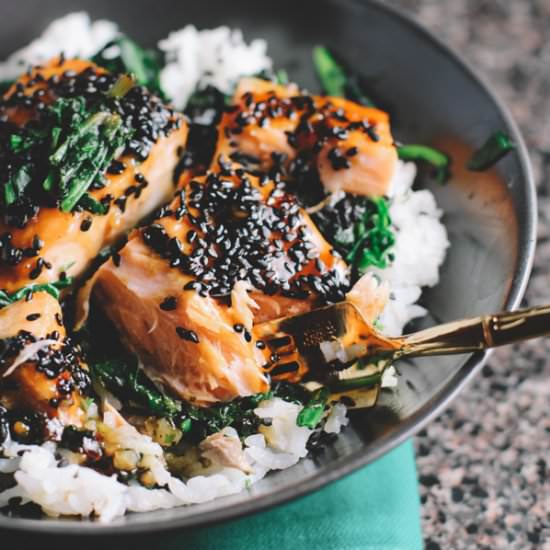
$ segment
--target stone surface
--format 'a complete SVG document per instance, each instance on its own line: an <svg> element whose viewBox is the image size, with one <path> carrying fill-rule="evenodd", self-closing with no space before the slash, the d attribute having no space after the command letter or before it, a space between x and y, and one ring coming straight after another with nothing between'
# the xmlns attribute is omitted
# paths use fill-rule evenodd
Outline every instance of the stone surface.
<svg viewBox="0 0 550 550"><path fill-rule="evenodd" d="M416 438L417 459L423 508L422 520L427 550L441 549L502 548L511 549L550 548L550 339L534 341L495 352L483 371L443 414ZM389 4L406 10L469 60L492 86L510 108L524 134L531 156L539 193L539 242L533 275L524 305L550 303L550 277L547 270L550 260L550 0L523 0L516 2L505 0L390 0Z"/></svg>

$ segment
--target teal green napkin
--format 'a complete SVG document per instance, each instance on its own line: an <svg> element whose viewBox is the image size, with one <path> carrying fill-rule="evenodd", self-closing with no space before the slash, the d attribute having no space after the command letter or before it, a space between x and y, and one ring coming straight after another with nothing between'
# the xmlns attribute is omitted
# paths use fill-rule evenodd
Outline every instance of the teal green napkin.
<svg viewBox="0 0 550 550"><path fill-rule="evenodd" d="M422 549L422 539L420 525L420 506L414 454L412 442L408 441L374 463L312 494L277 508L232 522L176 536L163 546L167 550L282 550L291 549L310 550L418 550Z"/></svg>

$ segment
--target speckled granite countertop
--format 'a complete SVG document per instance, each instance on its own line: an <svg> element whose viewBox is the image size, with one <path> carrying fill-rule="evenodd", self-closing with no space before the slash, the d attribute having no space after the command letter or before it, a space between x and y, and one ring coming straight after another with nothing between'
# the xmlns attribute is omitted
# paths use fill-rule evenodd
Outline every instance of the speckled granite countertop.
<svg viewBox="0 0 550 550"><path fill-rule="evenodd" d="M479 375L443 415L416 438L417 461L421 486L423 532L427 550L472 548L511 549L550 548L550 339L533 341L513 348L497 350ZM539 241L534 271L525 300L525 305L550 303L550 276L548 270L550 259L550 0L391 0L386 3L403 8L468 59L486 79L510 108L521 128L530 151L539 193Z"/></svg>

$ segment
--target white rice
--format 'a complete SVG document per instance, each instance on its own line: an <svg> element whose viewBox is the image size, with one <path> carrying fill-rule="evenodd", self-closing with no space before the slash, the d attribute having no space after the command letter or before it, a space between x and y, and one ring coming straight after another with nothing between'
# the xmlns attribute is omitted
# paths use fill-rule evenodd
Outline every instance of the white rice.
<svg viewBox="0 0 550 550"><path fill-rule="evenodd" d="M261 433L247 437L244 443L244 453L252 469L252 473L247 475L238 469L219 466L209 468L209 474L194 476L185 482L169 473L162 460L163 450L147 436L141 434L131 426L124 426L122 432L117 434L121 448L132 448L140 451L142 465L149 467L160 489L148 489L137 484L125 485L111 477L100 474L89 468L74 464L62 465L56 455L56 445L50 441L42 445L21 445L14 442L6 442L3 447L3 455L8 458L0 460L0 472L13 472L17 485L0 494L0 507L7 505L12 498L21 498L23 502L32 501L39 505L48 516L68 515L97 516L103 522L107 522L129 511L145 511L204 502L239 492L265 476L268 471L291 467L307 454L306 443L313 430L297 426L296 419L302 407L277 398L261 403L257 410L258 416L272 418L272 427L261 426ZM344 412L340 407L337 419L333 419L330 425L330 433L338 433L347 422ZM237 435L231 428L226 428L227 433Z"/></svg>
<svg viewBox="0 0 550 550"><path fill-rule="evenodd" d="M416 175L416 166L413 162L405 163L400 161L391 188L390 214L396 237L396 241L392 251L395 259L389 267L383 270L374 268L370 271L389 284L391 291L390 300L380 318L383 332L389 335L396 336L402 334L405 325L413 319L424 316L427 312L424 308L416 304L422 292L422 287L434 287L439 281L439 270L444 260L449 243L445 227L441 221L442 212L437 206L434 195L428 190L412 190Z"/></svg>
<svg viewBox="0 0 550 550"><path fill-rule="evenodd" d="M240 30L228 28L224 26L209 30L198 30L191 24L178 31L170 33L168 37L159 42L159 48L166 53L166 65L161 72L160 81L162 88L177 108L183 109L192 93L208 86L213 86L225 94L231 94L236 83L243 76L253 75L272 67L272 60L266 55L267 45L265 40L259 39L253 40L250 44L246 44Z"/></svg>
<svg viewBox="0 0 550 550"><path fill-rule="evenodd" d="M327 433L334 434L338 434L343 427L347 426L349 422L349 418L347 416L347 410L346 406L340 403L336 403L331 409L326 420L323 430Z"/></svg>
<svg viewBox="0 0 550 550"><path fill-rule="evenodd" d="M271 471L290 467L307 455L306 444L312 431L295 423L302 406L274 398L261 403L255 411L258 417L273 419L270 426L261 426L260 433L245 438L243 453L252 470L248 475L235 468L211 464L203 475L195 475L185 481L171 475L166 467L162 447L129 425L117 427L115 416L107 412L103 420L111 431L109 436L120 449L131 449L140 454L140 466L149 469L159 489L147 489L136 482L126 485L86 467L68 463L52 441L41 445L21 445L7 440L1 449L0 473L14 473L16 485L0 494L0 508L16 497L39 504L47 515L54 516L65 515L96 516L105 523L129 511L146 511L203 502L242 491ZM426 310L416 304L423 287L437 284L448 241L433 194L426 190L412 191L416 168L414 164L400 162L392 186L390 213L396 231L395 260L386 270L372 269L372 273L390 285L392 297L380 319L386 333L397 335L410 320L425 314ZM161 86L179 108L184 107L193 91L211 85L229 94L239 77L257 73L272 66L264 40L255 40L248 45L244 42L241 32L224 27L204 31L188 26L158 43L169 61L161 74ZM52 23L41 36L0 65L0 80L13 79L28 67L63 52L68 56L90 57L118 34L118 26L108 21L92 22L87 14L80 12L71 14ZM324 419L323 431L336 434L349 423L345 405L335 404ZM391 367L383 375L382 386L392 387L399 383ZM235 436L234 430L226 427L224 435Z"/></svg>
<svg viewBox="0 0 550 550"><path fill-rule="evenodd" d="M192 93L211 85L226 94L231 94L239 78L259 73L272 68L272 59L266 55L267 42L259 38L247 44L240 30L224 26L209 30L198 30L191 24L182 29L171 33L164 39L159 41L159 49L165 53L166 63L160 74L161 87L177 108L183 109ZM121 34L115 22L104 20L92 21L87 12L74 12L52 22L39 37L23 48L15 52L5 61L0 64L0 81L12 81L30 67L42 63L62 53L67 57L91 58L108 43Z"/></svg>
<svg viewBox="0 0 550 550"><path fill-rule="evenodd" d="M89 15L85 12L74 12L52 22L39 37L23 48L15 52L5 61L0 64L0 81L10 81L15 79L23 72L32 66L41 64L62 53L68 58L75 57L90 58L119 34L118 26L113 22L105 20L99 20L92 22Z"/></svg>

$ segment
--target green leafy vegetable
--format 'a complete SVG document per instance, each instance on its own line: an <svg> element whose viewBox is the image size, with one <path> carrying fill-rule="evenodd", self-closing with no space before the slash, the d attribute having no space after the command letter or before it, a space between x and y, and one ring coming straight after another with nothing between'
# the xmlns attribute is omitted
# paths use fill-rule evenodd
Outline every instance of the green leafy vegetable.
<svg viewBox="0 0 550 550"><path fill-rule="evenodd" d="M55 282L42 284L30 284L25 286L13 293L10 294L0 289L0 309L27 297L30 293L47 292L56 299L59 300L61 290L71 285L72 283L72 278L66 277Z"/></svg>
<svg viewBox="0 0 550 550"><path fill-rule="evenodd" d="M210 434L216 433L228 426L235 428L242 438L257 432L262 420L253 412L262 401L276 396L288 401L304 404L305 407L296 422L301 426L315 427L322 417L330 393L324 388L311 392L301 386L284 382L275 383L269 392L237 398L229 402L219 403L203 408L195 406L187 402L171 398L160 391L149 379L139 367L135 358L126 356L117 358L90 361L90 369L93 379L111 392L126 405L140 406L146 414L169 418L192 441L200 441Z"/></svg>
<svg viewBox="0 0 550 550"><path fill-rule="evenodd" d="M475 152L467 163L467 168L472 171L485 171L491 167L502 158L511 151L515 149L515 145L511 138L506 134L499 130L492 134L487 140L482 147Z"/></svg>
<svg viewBox="0 0 550 550"><path fill-rule="evenodd" d="M423 161L428 163L436 169L436 178L441 184L448 180L449 174L450 159L448 155L432 147L421 145L410 144L412 145L402 145L398 147L398 155L401 160L418 162L419 161Z"/></svg>
<svg viewBox="0 0 550 550"><path fill-rule="evenodd" d="M4 203L8 206L12 204L16 201L18 196L14 187L14 185L12 181L8 181L4 186L3 190L4 192Z"/></svg>
<svg viewBox="0 0 550 550"><path fill-rule="evenodd" d="M189 418L185 418L180 424L179 426L180 430L184 433L186 433L190 431L192 427L192 420Z"/></svg>
<svg viewBox="0 0 550 550"><path fill-rule="evenodd" d="M92 58L92 61L113 73L130 73L134 76L137 83L145 87L163 97L159 76L162 65L161 53L155 50L143 49L137 43L126 36L121 36L108 44Z"/></svg>
<svg viewBox="0 0 550 550"><path fill-rule="evenodd" d="M342 67L336 61L333 56L327 48L322 46L318 46L313 49L313 62L323 89L329 95L339 97L346 97L346 86L347 78Z"/></svg>
<svg viewBox="0 0 550 550"><path fill-rule="evenodd" d="M273 383L272 382L271 391L272 396L278 397L286 401L300 404L304 404L309 400L311 393L308 389L301 385L284 381L278 381Z"/></svg>
<svg viewBox="0 0 550 550"><path fill-rule="evenodd" d="M208 435L218 432L229 425L237 430L241 439L258 432L261 419L253 412L262 400L269 399L274 394L267 392L249 396L236 398L229 402L215 404L206 408L194 407L188 403L183 404L183 413L185 417L190 419L192 423L189 436L198 442Z"/></svg>
<svg viewBox="0 0 550 550"><path fill-rule="evenodd" d="M92 377L124 403L138 405L142 407L146 413L162 417L171 418L181 431L188 434L189 438L199 441L208 435L218 432L228 426L235 426L242 438L256 432L260 421L253 411L263 399L270 397L271 393L260 394L236 399L230 402L216 404L206 408L199 408L189 403L171 398L157 389L138 366L135 358L124 357L120 358L91 362L90 367Z"/></svg>
<svg viewBox="0 0 550 550"><path fill-rule="evenodd" d="M88 189L95 179L105 171L114 158L121 153L132 132L123 124L120 116L112 112L104 105L97 106L95 112L89 112L83 97L78 96L73 98L59 98L51 108L55 123L50 134L51 151L49 156L50 170L43 183L44 189L53 193L61 198L60 205L61 210L67 212L71 211Z"/></svg>
<svg viewBox="0 0 550 550"><path fill-rule="evenodd" d="M275 77L277 84L284 85L285 85L289 83L289 78L287 73L285 69L280 69L276 72Z"/></svg>
<svg viewBox="0 0 550 550"><path fill-rule="evenodd" d="M5 173L1 196L4 207L8 207L28 193L32 196L50 195L49 202L56 201L62 211L69 212L83 199L83 207L95 212L102 212L104 208L90 197L83 198L91 184L101 176L115 157L121 154L133 131L126 126L116 110L116 102L133 84L129 77L121 77L112 88L110 93L92 104L87 104L83 96L59 98L46 109L40 129L30 124L10 135L8 140L2 144L3 154L6 158L3 167Z"/></svg>
<svg viewBox="0 0 550 550"><path fill-rule="evenodd" d="M43 142L48 133L43 129L38 129L28 125L23 129L19 130L19 133L14 133L8 136L7 140L2 147L4 153L7 157L2 167L7 174L3 176L5 178L2 187L2 192L1 197L3 205L9 206L16 202L18 198L24 194L32 180L35 173L35 165L33 161L27 161L17 162L18 158L26 159L30 157L31 159L38 143Z"/></svg>
<svg viewBox="0 0 550 550"><path fill-rule="evenodd" d="M373 387L381 383L382 377L382 373L380 372L370 375L356 378L340 379L335 381L330 385L330 389L335 392L344 392L359 389Z"/></svg>
<svg viewBox="0 0 550 550"><path fill-rule="evenodd" d="M353 267L353 275L355 279L361 276L370 265L383 269L393 260L391 250L395 242L395 237L391 225L388 200L382 197L374 198L347 195L339 202L312 215L313 220L323 235L334 247Z"/></svg>
<svg viewBox="0 0 550 550"><path fill-rule="evenodd" d="M374 197L370 199L376 210L375 214L365 217L354 226L354 244L352 249L346 256L346 260L357 268L359 273L363 274L370 265L382 269L388 266L388 255L389 249L395 244L395 237L391 229L391 220L389 214L389 205L387 199L380 197L378 198Z"/></svg>
<svg viewBox="0 0 550 550"><path fill-rule="evenodd" d="M324 413L330 394L329 389L322 387L312 393L310 398L306 403L297 418L297 422L298 426L314 429L320 422Z"/></svg>
<svg viewBox="0 0 550 550"><path fill-rule="evenodd" d="M0 81L0 95L1 95L5 94L14 83L13 81L7 80L2 80L4 81Z"/></svg>
<svg viewBox="0 0 550 550"><path fill-rule="evenodd" d="M90 369L93 377L120 399L127 402L134 402L144 407L154 415L163 416L173 416L181 410L181 405L176 401L165 395L158 390L139 368L135 359L131 358L119 358L90 363Z"/></svg>
<svg viewBox="0 0 550 550"><path fill-rule="evenodd" d="M84 193L78 202L78 205L84 209L94 214L103 215L107 213L108 209L107 205L104 204L97 200L88 193Z"/></svg>
<svg viewBox="0 0 550 550"><path fill-rule="evenodd" d="M4 201L6 205L10 205L14 203L20 195L22 196L28 184L31 182L32 176L29 166L24 165L17 169L11 179L4 185Z"/></svg>
<svg viewBox="0 0 550 550"><path fill-rule="evenodd" d="M352 100L362 105L370 107L375 107L373 101L365 94L359 78L357 75L349 75L346 86L347 92L347 97Z"/></svg>
<svg viewBox="0 0 550 550"><path fill-rule="evenodd" d="M326 47L318 46L313 49L313 60L315 68L323 90L327 95L339 97L345 97L366 106L374 106L373 102L368 98L363 89L358 75L350 72L337 62L332 53Z"/></svg>

